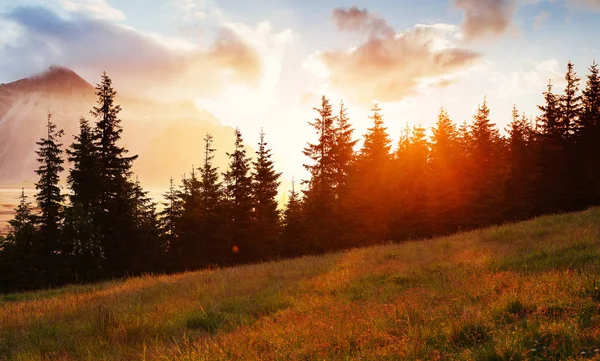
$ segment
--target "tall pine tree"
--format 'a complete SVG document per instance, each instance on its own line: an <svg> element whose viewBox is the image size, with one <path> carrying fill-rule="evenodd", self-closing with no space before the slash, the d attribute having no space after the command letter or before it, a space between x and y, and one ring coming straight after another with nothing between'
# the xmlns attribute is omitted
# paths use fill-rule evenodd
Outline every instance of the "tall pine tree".
<svg viewBox="0 0 600 361"><path fill-rule="evenodd" d="M281 173L276 172L271 152L267 145L264 132L261 130L257 154L257 159L253 162L252 181L252 192L254 204L253 221L254 225L253 229L253 233L255 241L261 243L257 247L257 251L261 258L269 258L279 254L279 244L278 244L280 229L280 215L276 198L277 197Z"/></svg>
<svg viewBox="0 0 600 361"><path fill-rule="evenodd" d="M39 220L39 237L41 244L41 251L40 260L43 273L42 277L47 285L55 285L65 280L66 273L63 267L65 260L65 249L61 243L62 235L64 196L61 191L59 183L60 179L60 174L64 169L60 139L64 134L63 130L58 130L56 125L51 121L52 113L48 113L46 126L47 132L46 137L41 139L37 142L38 148L36 152L39 166L36 172L39 178L36 184L36 198L38 207L40 211Z"/></svg>
<svg viewBox="0 0 600 361"><path fill-rule="evenodd" d="M235 145L233 153L226 153L230 160L228 169L224 176L226 184L227 210L230 219L228 219L231 238L230 245L233 252L232 257L233 262L247 261L255 259L258 257L256 244L253 244L250 234L252 223L252 210L253 206L252 191L252 179L250 173L250 160L245 149L241 132L238 127L235 131Z"/></svg>

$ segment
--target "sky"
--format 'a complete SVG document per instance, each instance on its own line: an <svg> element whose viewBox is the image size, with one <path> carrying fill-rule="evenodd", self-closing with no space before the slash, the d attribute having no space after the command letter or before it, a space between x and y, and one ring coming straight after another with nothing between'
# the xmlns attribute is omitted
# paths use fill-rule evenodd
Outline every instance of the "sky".
<svg viewBox="0 0 600 361"><path fill-rule="evenodd" d="M304 177L302 148L316 137L308 122L315 118L321 95L329 96L336 109L343 99L359 139L371 124L368 116L374 102L380 103L391 138L396 141L406 125L434 126L440 107L445 107L456 124L470 121L477 107L485 98L491 109L491 118L502 130L509 121L513 104L530 116L535 116L547 83L551 79L557 91L562 91L567 62L571 60L582 78L594 60L600 60L600 0L375 0L369 1L321 0L21 0L0 0L0 82L8 82L42 71L52 64L70 67L91 83L97 83L101 70L107 70L119 93L168 101L193 101L197 108L207 110L225 125L239 127L250 144L256 144L261 127L276 156L277 165L287 179Z"/></svg>

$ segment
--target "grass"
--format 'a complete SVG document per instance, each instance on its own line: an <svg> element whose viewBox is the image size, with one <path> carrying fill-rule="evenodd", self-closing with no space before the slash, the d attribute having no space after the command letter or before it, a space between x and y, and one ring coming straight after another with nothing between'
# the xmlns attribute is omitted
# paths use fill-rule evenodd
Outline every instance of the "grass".
<svg viewBox="0 0 600 361"><path fill-rule="evenodd" d="M56 290L0 296L0 360L358 360L600 360L600 208L583 212L538 218L530 221L485 229L427 241L376 246L320 256L232 268L164 276L150 276L83 286L71 286Z"/></svg>

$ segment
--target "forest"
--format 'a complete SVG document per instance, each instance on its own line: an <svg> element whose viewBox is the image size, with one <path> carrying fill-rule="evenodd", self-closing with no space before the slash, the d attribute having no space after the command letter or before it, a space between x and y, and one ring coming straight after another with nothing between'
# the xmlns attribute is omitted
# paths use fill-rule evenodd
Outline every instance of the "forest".
<svg viewBox="0 0 600 361"><path fill-rule="evenodd" d="M370 128L361 140L355 133L344 104L333 105L324 95L315 110L316 118L308 123L315 130L315 137L303 151L310 177L292 190L282 211L276 203L281 174L276 171L266 134L261 134L255 158L248 157L240 129L236 130L235 146L224 174L213 163L215 151L210 133L205 135L201 165L179 180L172 179L160 205L153 202L130 170L137 157L119 144L123 130L119 116L121 108L115 101L116 92L106 72L96 86L97 104L80 122L76 139L66 141L48 113L46 136L37 142L38 178L34 202L28 199L23 192L7 235L0 239L0 293L55 287L72 283L84 283L143 274L170 273L317 254L378 243L412 241L541 215L579 210L600 204L600 78L596 61L589 68L585 80L579 78L572 63L568 63L564 89L555 90L549 83L535 119L524 116L514 105L511 121L504 132L490 120L490 111L484 97L470 123L454 124L446 110L441 107L436 125L430 131L420 126L407 127L398 143L393 145L384 123L383 109L373 105ZM60 187L62 175L66 175L67 193Z"/></svg>

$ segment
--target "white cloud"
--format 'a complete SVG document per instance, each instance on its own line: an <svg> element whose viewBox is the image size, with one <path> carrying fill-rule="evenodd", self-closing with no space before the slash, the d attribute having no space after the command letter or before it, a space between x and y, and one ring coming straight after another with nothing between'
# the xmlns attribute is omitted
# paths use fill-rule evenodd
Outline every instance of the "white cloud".
<svg viewBox="0 0 600 361"><path fill-rule="evenodd" d="M450 24L417 25L408 31L397 32L383 19L370 13L366 10L353 7L349 9L336 9L333 14L337 26L340 31L351 31L367 37L358 45L349 49L320 51L311 55L305 60L303 67L311 72L321 80L314 86L313 90L328 95L340 95L350 101L366 105L374 101L389 103L400 101L408 96L412 96L428 87L447 85L457 72L472 65L480 58L480 54L469 50L457 47L456 42L460 36L458 28Z"/></svg>
<svg viewBox="0 0 600 361"><path fill-rule="evenodd" d="M98 19L104 19L118 21L125 20L126 18L124 13L108 4L106 0L60 0L60 3L64 9L70 12L91 14L93 16Z"/></svg>
<svg viewBox="0 0 600 361"><path fill-rule="evenodd" d="M497 96L503 98L511 98L540 93L545 91L545 86L551 78L554 85L560 85L564 76L561 72L558 60L554 59L546 60L531 64L528 70L521 69L507 75L497 72L491 74L492 83L496 84L497 88Z"/></svg>

